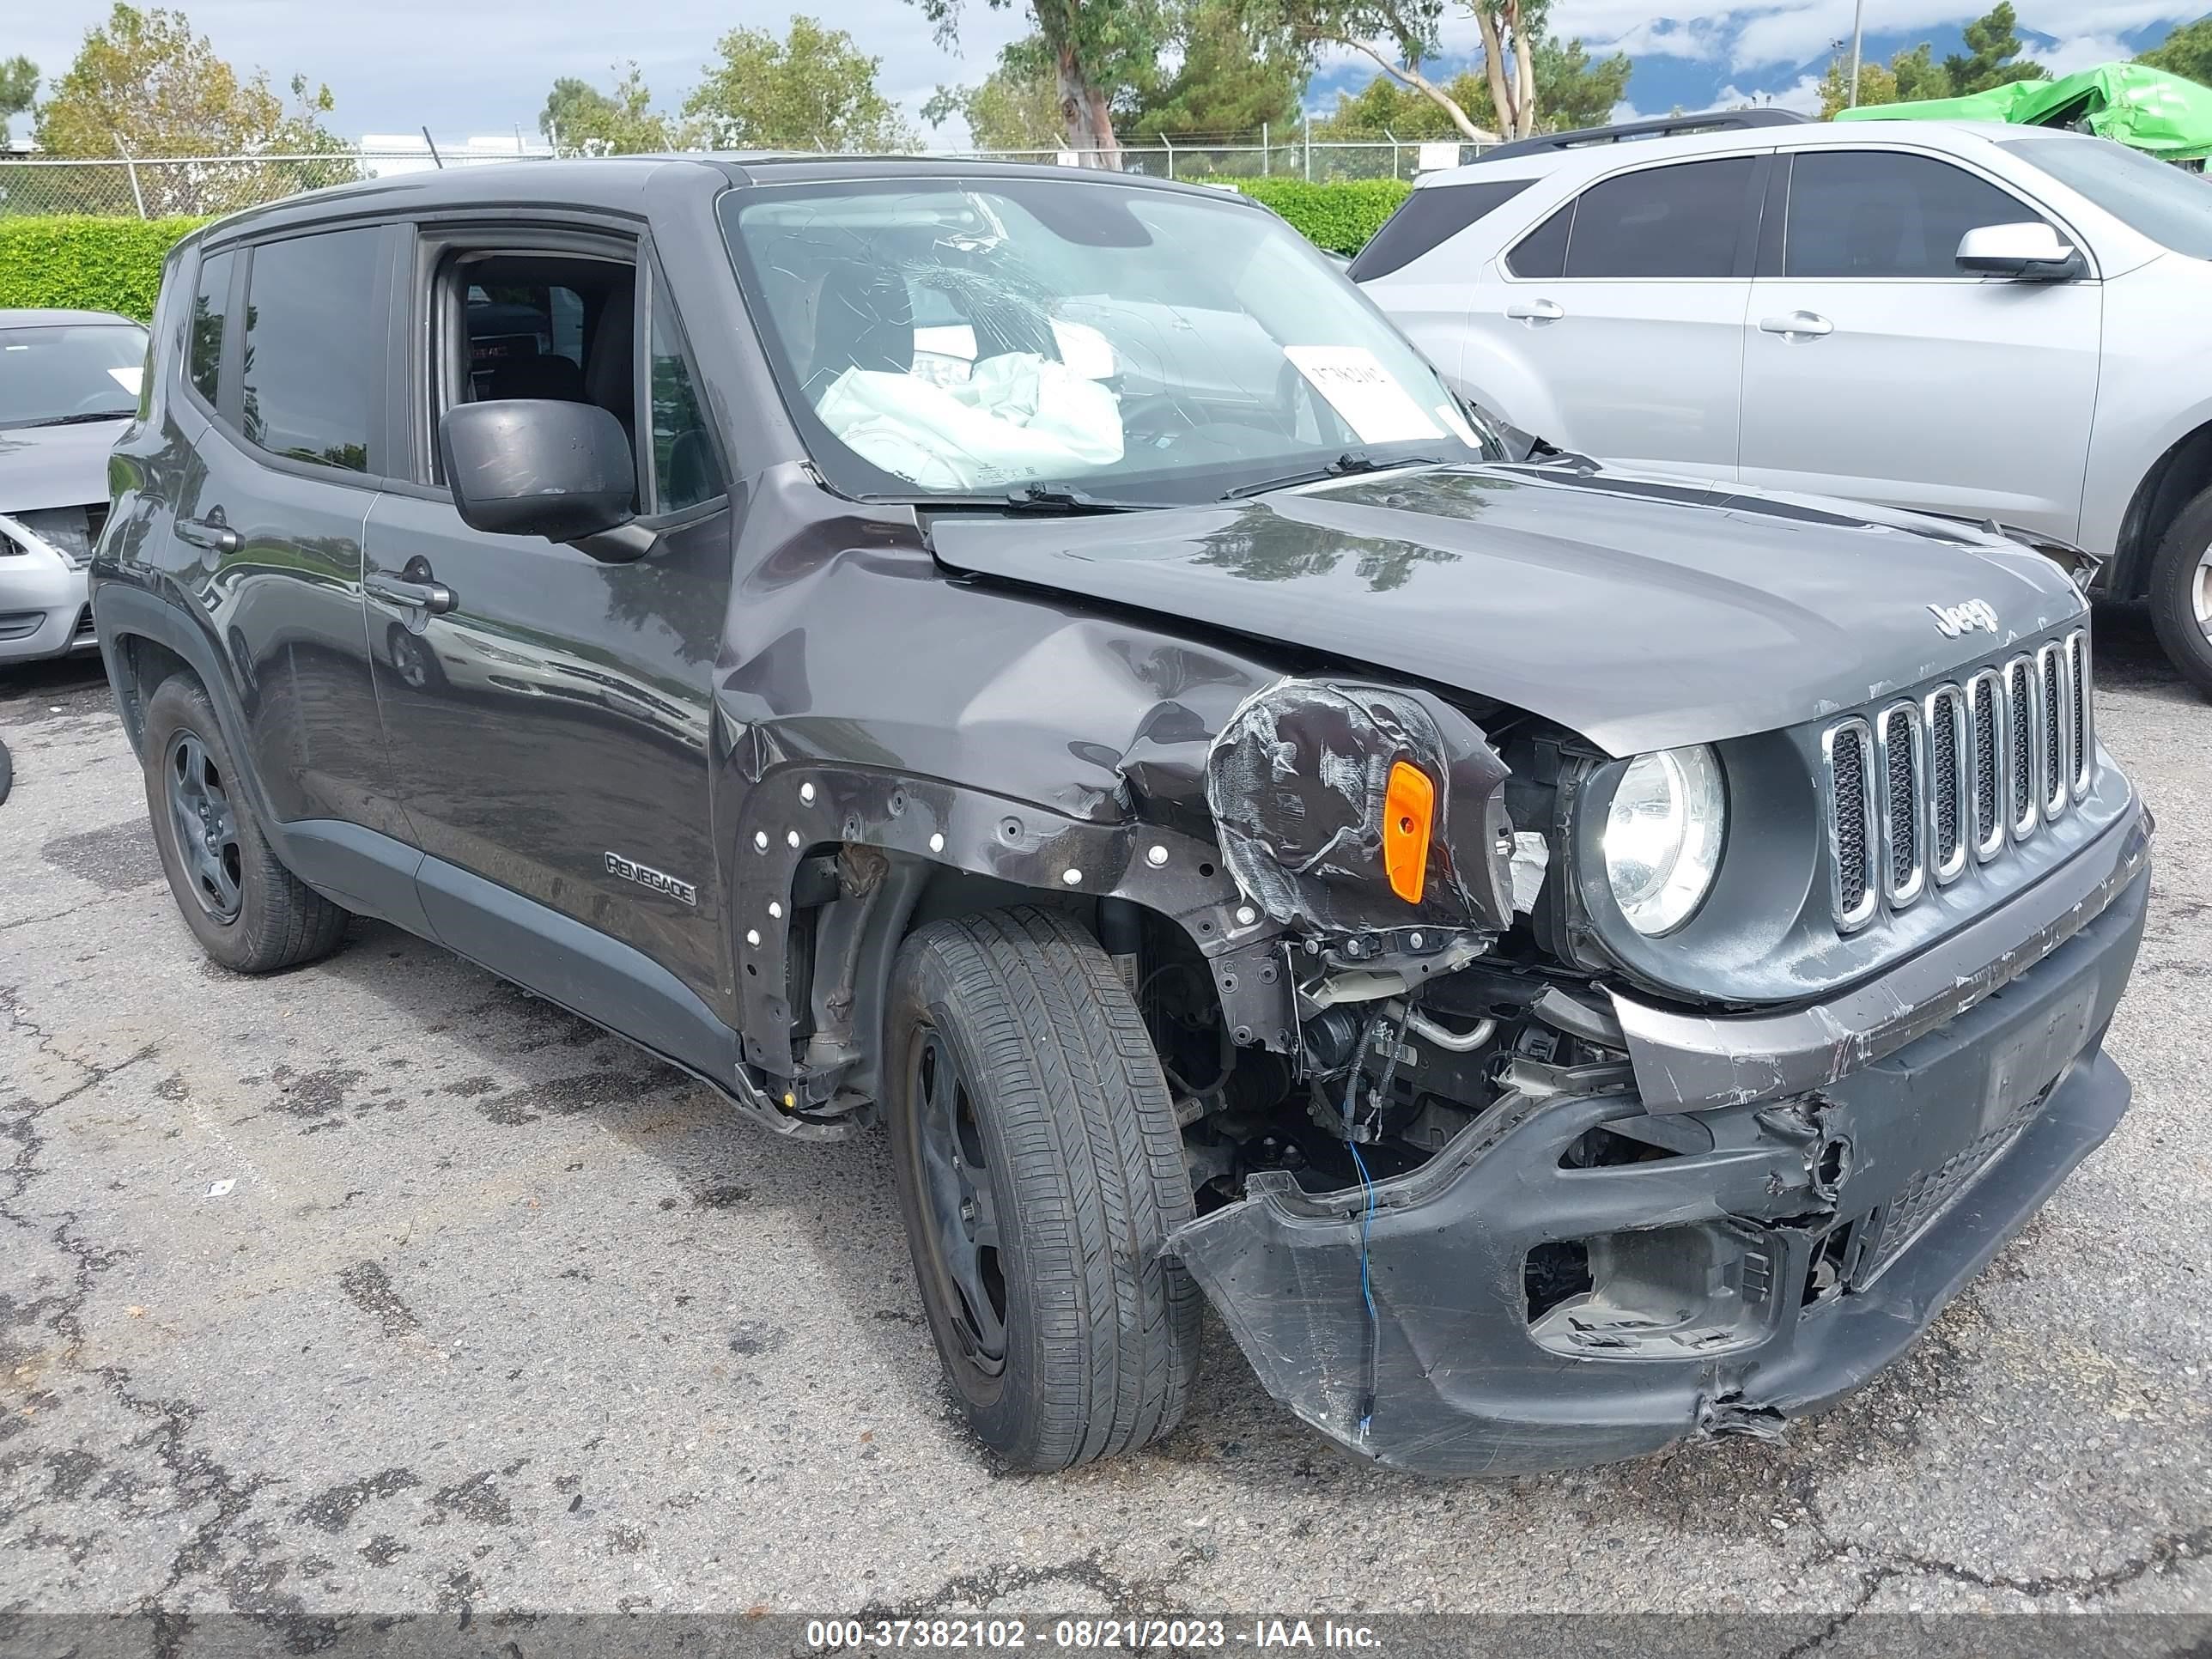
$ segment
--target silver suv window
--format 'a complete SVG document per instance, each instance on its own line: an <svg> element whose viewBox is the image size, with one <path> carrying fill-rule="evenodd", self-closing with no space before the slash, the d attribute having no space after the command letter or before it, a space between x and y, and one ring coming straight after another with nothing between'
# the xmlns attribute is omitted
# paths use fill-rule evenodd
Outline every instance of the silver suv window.
<svg viewBox="0 0 2212 1659"><path fill-rule="evenodd" d="M1993 224L2025 222L2042 217L2015 197L1965 170L1934 158L1899 151L1819 151L1799 152L1793 161L1787 217L1784 272L1796 278L1949 278L1961 276L1954 258L1960 238L1970 229Z"/></svg>
<svg viewBox="0 0 2212 1659"><path fill-rule="evenodd" d="M2138 232L2186 257L2212 260L2212 181L2111 141L2079 142L2056 137L1998 141L2002 147L2060 180Z"/></svg>
<svg viewBox="0 0 2212 1659"><path fill-rule="evenodd" d="M1724 278L1740 274L1739 261L1757 157L1731 157L1636 171L1600 181L1552 216L1507 254L1507 269L1522 277L1614 278Z"/></svg>

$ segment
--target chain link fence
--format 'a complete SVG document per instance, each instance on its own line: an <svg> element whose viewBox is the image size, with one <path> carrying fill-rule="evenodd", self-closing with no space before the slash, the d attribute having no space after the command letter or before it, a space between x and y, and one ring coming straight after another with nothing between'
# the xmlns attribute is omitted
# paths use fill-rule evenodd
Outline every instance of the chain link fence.
<svg viewBox="0 0 2212 1659"><path fill-rule="evenodd" d="M349 149L313 154L88 161L0 155L0 216L86 215L151 218L221 215L327 186L439 167L452 168L542 158L481 151ZM1242 135L1127 146L1121 153L1123 170L1151 176L1198 181L1273 177L1323 182L1413 178L1417 173L1472 160L1485 146L1449 142L1277 140L1271 135ZM926 153L955 158L1080 166L1085 158L1069 149L933 150Z"/></svg>

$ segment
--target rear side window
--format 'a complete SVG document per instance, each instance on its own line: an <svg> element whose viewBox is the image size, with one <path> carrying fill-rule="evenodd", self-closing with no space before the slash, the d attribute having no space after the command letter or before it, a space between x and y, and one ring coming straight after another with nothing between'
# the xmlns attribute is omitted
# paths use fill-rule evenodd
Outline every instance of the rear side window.
<svg viewBox="0 0 2212 1659"><path fill-rule="evenodd" d="M1577 199L1564 275L1572 277L1686 278L1727 277L1735 274L1738 247L1747 216L1747 196L1755 170L1754 158L1740 157L1642 170L1601 181Z"/></svg>
<svg viewBox="0 0 2212 1659"><path fill-rule="evenodd" d="M2039 221L2041 216L2008 192L1955 166L1926 156L1881 150L1799 153L1792 167L1784 269L1789 277L1959 277L1954 254L1965 232L1981 226Z"/></svg>
<svg viewBox="0 0 2212 1659"><path fill-rule="evenodd" d="M219 401L219 374L233 263L232 252L226 251L202 259L190 318L187 351L187 373L192 386L212 404Z"/></svg>
<svg viewBox="0 0 2212 1659"><path fill-rule="evenodd" d="M1533 179L1512 179L1452 184L1415 189L1352 261L1346 274L1356 282L1395 271L1494 210L1528 187Z"/></svg>
<svg viewBox="0 0 2212 1659"><path fill-rule="evenodd" d="M1513 248L1504 260L1508 270L1516 276L1530 278L1557 278L1564 276L1570 230L1575 210L1573 201L1563 205Z"/></svg>
<svg viewBox="0 0 2212 1659"><path fill-rule="evenodd" d="M249 268L242 386L244 434L252 444L277 455L358 472L368 471L369 434L380 369L375 296L379 229L365 228L314 234L254 247Z"/></svg>

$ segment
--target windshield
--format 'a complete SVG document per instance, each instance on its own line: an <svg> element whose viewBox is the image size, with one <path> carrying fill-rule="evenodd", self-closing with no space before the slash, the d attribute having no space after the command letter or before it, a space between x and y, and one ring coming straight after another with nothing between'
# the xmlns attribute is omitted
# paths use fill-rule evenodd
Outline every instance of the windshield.
<svg viewBox="0 0 2212 1659"><path fill-rule="evenodd" d="M1231 200L1081 180L1000 179L761 186L725 198L725 226L787 400L830 483L851 496L994 495L1064 485L1088 500L1138 504L1214 500L1230 489L1330 469L1412 459L1479 459L1476 436L1439 379L1343 276L1273 216Z"/></svg>
<svg viewBox="0 0 2212 1659"><path fill-rule="evenodd" d="M117 323L0 328L0 428L132 416L138 400L148 336L137 325Z"/></svg>
<svg viewBox="0 0 2212 1659"><path fill-rule="evenodd" d="M2173 251L2199 259L2212 259L2212 184L2206 178L2109 140L2053 137L2002 140L2002 146L2061 181L2140 233Z"/></svg>

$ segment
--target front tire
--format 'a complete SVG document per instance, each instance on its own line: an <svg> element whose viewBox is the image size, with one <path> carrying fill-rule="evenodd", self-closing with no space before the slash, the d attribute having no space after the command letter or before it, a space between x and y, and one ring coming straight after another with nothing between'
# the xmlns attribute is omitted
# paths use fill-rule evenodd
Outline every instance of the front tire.
<svg viewBox="0 0 2212 1659"><path fill-rule="evenodd" d="M1170 1093L1139 1012L1109 957L1087 933L1054 913L1024 907L928 924L906 942L898 961L886 1056L890 1135L900 1203L928 1320L948 1376L977 1437L1015 1468L1054 1471L1135 1449L1169 1432L1181 1419L1196 1370L1200 1292L1179 1263L1159 1254L1160 1242L1193 1213L1193 1198Z"/></svg>
<svg viewBox="0 0 2212 1659"><path fill-rule="evenodd" d="M2151 617L2158 637L2174 665L2204 695L2212 697L2212 488L2195 496L2180 512L2161 541L2150 572L2148 601Z"/></svg>
<svg viewBox="0 0 2212 1659"><path fill-rule="evenodd" d="M185 924L210 958L238 972L258 974L279 970L326 955L342 941L349 914L307 887L278 862L262 833L205 690L191 675L179 672L162 681L147 704L142 749L147 799L161 865Z"/></svg>

